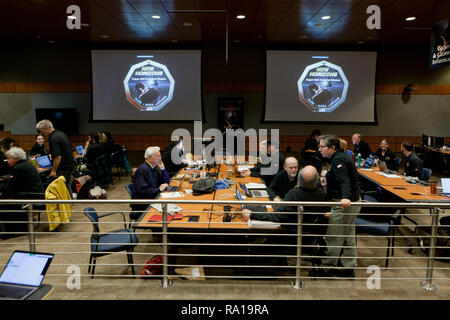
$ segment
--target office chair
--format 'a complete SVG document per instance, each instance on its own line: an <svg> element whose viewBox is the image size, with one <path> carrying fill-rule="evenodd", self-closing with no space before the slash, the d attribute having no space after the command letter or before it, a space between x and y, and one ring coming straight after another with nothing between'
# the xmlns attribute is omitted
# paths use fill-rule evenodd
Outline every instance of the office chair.
<svg viewBox="0 0 450 320"><path fill-rule="evenodd" d="M129 215L130 220L134 221L138 220L147 208L149 206L145 204L130 204L131 211ZM131 198L131 199L135 199L134 192L133 193L134 188L132 183L128 183L125 187L129 194ZM130 223L130 228L131 226L131 221Z"/></svg>
<svg viewBox="0 0 450 320"><path fill-rule="evenodd" d="M397 157L394 159L395 163L395 170L398 170L399 167L401 162L401 158L399 157Z"/></svg>
<svg viewBox="0 0 450 320"><path fill-rule="evenodd" d="M389 257L394 257L395 237L395 231L396 231L401 219L400 210L396 210L395 214L388 217L388 221L384 222L371 221L369 216L366 218L356 217L355 224L357 233L365 233L371 235L378 235L387 237L387 243L386 260L385 267L388 268L389 262Z"/></svg>
<svg viewBox="0 0 450 320"><path fill-rule="evenodd" d="M89 264L88 273L91 273L91 278L94 278L96 259L101 256L105 256L114 252L127 251L127 258L132 270L132 274L135 275L132 253L138 242L138 239L136 235L133 231L126 228L126 222L124 214L121 212L112 212L98 215L95 209L91 207L84 208L84 214L90 219L93 224L93 232L91 236L91 252L89 260ZM100 233L99 223L99 219L114 214L122 214L125 228L123 229L111 231L108 233ZM91 265L92 267L92 274L91 271Z"/></svg>
<svg viewBox="0 0 450 320"><path fill-rule="evenodd" d="M122 171L126 171L125 170L124 156L122 150L118 150L111 155L111 170L114 168L118 169L116 171L118 175L120 182L120 177L122 173Z"/></svg>
<svg viewBox="0 0 450 320"><path fill-rule="evenodd" d="M432 173L432 170L428 168L422 168L422 175L423 181L428 181Z"/></svg>

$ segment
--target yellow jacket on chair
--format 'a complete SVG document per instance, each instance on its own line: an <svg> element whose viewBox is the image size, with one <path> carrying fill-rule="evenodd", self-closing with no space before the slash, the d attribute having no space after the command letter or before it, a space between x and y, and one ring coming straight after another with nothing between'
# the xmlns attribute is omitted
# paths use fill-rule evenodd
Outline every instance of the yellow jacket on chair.
<svg viewBox="0 0 450 320"><path fill-rule="evenodd" d="M68 203L51 203L46 205L46 207L49 224L49 231L52 231L58 227L61 223L65 223L69 222L72 214L72 204ZM45 192L45 200L71 200L71 198L65 183L66 181L65 176L60 176L51 183L47 188Z"/></svg>

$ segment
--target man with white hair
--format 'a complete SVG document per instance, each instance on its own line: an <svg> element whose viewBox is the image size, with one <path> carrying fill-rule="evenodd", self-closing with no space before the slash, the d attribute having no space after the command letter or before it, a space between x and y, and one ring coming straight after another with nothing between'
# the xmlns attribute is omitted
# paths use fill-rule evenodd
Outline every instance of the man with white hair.
<svg viewBox="0 0 450 320"><path fill-rule="evenodd" d="M25 151L22 149L17 147L13 147L6 152L7 161L9 166L13 167L10 178L0 185L1 198L14 198L23 197L24 194L20 197L19 193L40 193L41 195L25 195L29 198L43 198L44 188L41 179L36 169L31 163L27 161Z"/></svg>
<svg viewBox="0 0 450 320"><path fill-rule="evenodd" d="M144 158L145 162L139 166L134 175L134 193L136 199L155 199L159 193L164 191L168 186L170 179L167 171L161 159L160 147L148 147L145 152Z"/></svg>
<svg viewBox="0 0 450 320"><path fill-rule="evenodd" d="M72 194L71 189L71 177L75 162L72 150L72 145L66 134L54 128L52 122L45 119L37 122L36 128L49 142L52 159L52 168L49 176L52 178L56 178L62 175L66 180L66 184L70 194Z"/></svg>

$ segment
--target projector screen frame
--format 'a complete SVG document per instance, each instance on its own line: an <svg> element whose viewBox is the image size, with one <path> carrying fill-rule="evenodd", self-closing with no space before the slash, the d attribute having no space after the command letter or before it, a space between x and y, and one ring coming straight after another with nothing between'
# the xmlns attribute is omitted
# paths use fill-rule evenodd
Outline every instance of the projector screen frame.
<svg viewBox="0 0 450 320"><path fill-rule="evenodd" d="M340 125L338 124L347 125L378 125L377 110L377 100L376 89L378 74L378 68L379 56L380 50L370 50L366 48L358 50L345 48L333 49L328 48L312 49L294 49L274 48L265 48L265 55L264 72L265 76L264 81L264 87L263 110L261 119L260 123L263 124L327 124ZM342 51L351 52L372 52L376 53L375 68L374 95L374 121L366 122L344 121L319 121L279 120L265 120L266 109L267 87L267 51L277 51L296 52L319 52L323 51L334 52Z"/></svg>
<svg viewBox="0 0 450 320"><path fill-rule="evenodd" d="M203 73L204 51L200 46L180 46L176 48L164 46L152 47L143 46L141 45L137 47L131 46L123 47L112 44L110 45L92 46L89 48L90 82L91 86L90 97L90 104L89 123L191 123L195 120L107 120L103 119L99 120L93 119L93 99L94 91L92 57L92 51L110 50L133 51L140 50L144 51L155 50L175 51L192 50L200 51L200 92L201 114L201 119L202 123L207 123L204 105L203 84Z"/></svg>

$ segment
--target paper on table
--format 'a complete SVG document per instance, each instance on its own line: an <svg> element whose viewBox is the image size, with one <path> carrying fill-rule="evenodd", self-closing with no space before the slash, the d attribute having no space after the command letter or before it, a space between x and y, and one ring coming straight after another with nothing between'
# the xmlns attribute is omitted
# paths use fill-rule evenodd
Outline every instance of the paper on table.
<svg viewBox="0 0 450 320"><path fill-rule="evenodd" d="M248 226L251 228L271 229L275 229L280 227L281 225L277 223L269 221L253 220L249 219L248 222Z"/></svg>
<svg viewBox="0 0 450 320"><path fill-rule="evenodd" d="M368 168L361 168L362 171L374 171L374 169Z"/></svg>
<svg viewBox="0 0 450 320"><path fill-rule="evenodd" d="M176 212L182 211L184 210L180 207L174 204L168 204L167 207L167 212L170 214L172 214ZM157 211L162 212L162 205L160 204L152 204L152 207L157 210Z"/></svg>
<svg viewBox="0 0 450 320"><path fill-rule="evenodd" d="M401 178L403 177L395 174L387 174L383 172L379 171L378 173L377 171L377 174L390 178Z"/></svg>
<svg viewBox="0 0 450 320"><path fill-rule="evenodd" d="M181 192L164 192L166 193L161 193L161 198L165 198L163 199L169 198L173 198L182 197L185 195Z"/></svg>

